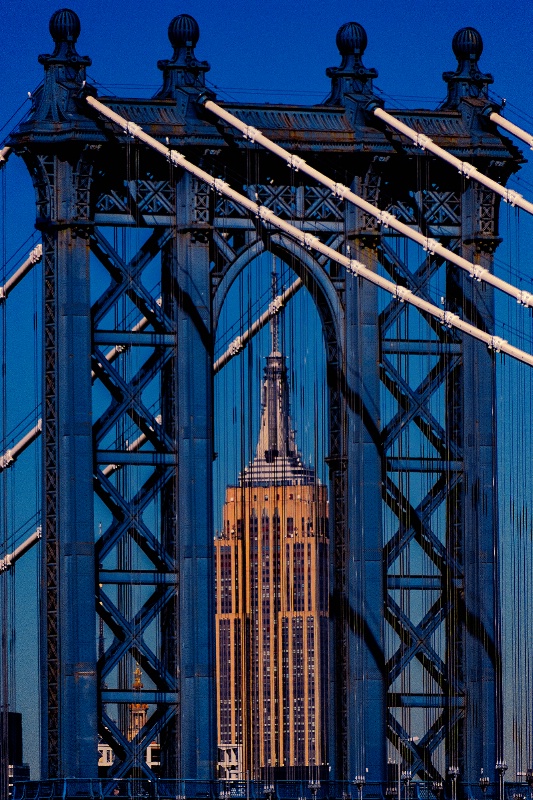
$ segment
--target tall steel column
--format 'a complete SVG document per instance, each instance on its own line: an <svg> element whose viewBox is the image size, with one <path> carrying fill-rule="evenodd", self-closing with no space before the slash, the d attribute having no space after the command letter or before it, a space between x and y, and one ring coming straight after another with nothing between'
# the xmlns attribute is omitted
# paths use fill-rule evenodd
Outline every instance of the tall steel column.
<svg viewBox="0 0 533 800"><path fill-rule="evenodd" d="M473 341L465 340L462 344L462 390L458 391L457 384L450 386L448 412L450 425L454 427L463 452L464 472L461 501L455 511L449 510L454 522L462 531L462 540L453 543L464 574L464 593L456 599L456 625L450 636L450 648L455 647L462 655L465 711L458 741L457 763L465 780L475 781L481 772L491 775L495 763L503 758L503 716L501 688L500 614L498 560L498 524L496 428L496 354L477 347ZM498 200L478 186L468 184L463 188L462 219L464 251L469 259L493 272L493 254L499 242L497 235ZM446 294L463 317L488 330L492 329L494 322L494 292L491 287L468 280L450 270ZM478 725L482 718L493 720L493 725Z"/></svg>
<svg viewBox="0 0 533 800"><path fill-rule="evenodd" d="M96 663L94 597L94 535L92 494L91 357L91 312L89 292L89 246L84 216L87 204L85 178L87 162L83 144L76 143L69 117L73 107L67 87L83 82L89 59L77 55L71 46L79 31L79 22L69 11L56 13L49 27L57 45L52 55L40 57L45 69L45 81L34 97L34 111L46 143L33 141L24 152L37 191L38 227L42 230L44 267L44 354L43 451L44 455L42 605L41 641L44 658L42 676L42 770L45 777L96 776ZM58 128L61 145L48 146Z"/></svg>
<svg viewBox="0 0 533 800"><path fill-rule="evenodd" d="M183 174L177 188L177 231L165 251L162 280L173 299L177 339L171 392L174 396L173 420L169 419L177 449L177 471L167 512L174 508L175 552L178 578L177 623L167 632L166 643L169 657L179 676L179 712L176 718L179 746L176 755L179 775L207 779L213 777L215 738L215 723L213 699L214 673L214 599L212 477L213 445L213 378L210 261L208 225L197 212L196 200L200 188L188 174ZM170 763L164 773L171 774ZM170 653L171 642L175 657Z"/></svg>
<svg viewBox="0 0 533 800"><path fill-rule="evenodd" d="M94 560L92 492L92 449L90 371L90 313L88 282L88 241L73 235L72 227L54 231L43 229L45 293L45 402L43 406L44 476L43 542L46 554L43 572L46 608L46 623L42 631L42 646L47 655L47 669L44 675L42 725L47 734L41 756L49 777L62 777L74 774L95 776L94 753L96 742L96 651L94 635ZM70 179L68 165L54 157L54 169ZM70 193L59 190L55 197L62 203Z"/></svg>
<svg viewBox="0 0 533 800"><path fill-rule="evenodd" d="M346 760L344 774L353 781L359 775L370 781L386 781L386 749L387 735L384 632L383 619L384 595L383 540L381 506L381 468L380 435L381 423L379 381L378 293L376 288L352 276L346 276L346 442L348 470L346 505L346 614L343 622L348 643L346 685L344 691L347 707ZM355 258L377 270L376 250L372 243L365 247L360 240L352 240L351 247Z"/></svg>
<svg viewBox="0 0 533 800"><path fill-rule="evenodd" d="M390 738L397 748L402 767L430 780L446 780L450 770L457 769L460 781L476 783L481 771L490 776L501 753L502 728L498 604L496 473L496 436L494 412L495 362L493 354L392 302L381 313L382 371L385 390L395 398L396 411L387 417L383 432L384 500L399 522L384 546L388 590L385 618L400 642L393 647L387 665ZM425 160L404 144L405 159L396 158L395 170L387 170L381 191L389 193L389 210L408 224L417 223L429 236L440 239L490 270L497 241L497 201L441 164ZM432 257L421 259L411 251L401 249L393 236L383 236L380 256L388 272L421 294L444 289L447 307L483 329L494 330L494 293ZM452 125L478 140L487 136L482 114L491 77L480 72L477 62L483 48L478 32L468 28L455 35L453 48L458 60L457 72L444 74L450 88L443 109ZM504 182L516 165L508 154L497 160L493 142L485 139L480 168ZM417 129L424 130L425 121L418 116ZM419 341L408 343L413 334Z"/></svg>
<svg viewBox="0 0 533 800"><path fill-rule="evenodd" d="M205 191L183 176L181 181L164 162L139 152L126 135L118 138L88 116L81 97L88 60L75 52L81 24L74 13L65 9L52 17L50 29L56 45L53 56L41 57L46 70L44 87L34 95L31 119L19 128L14 143L25 156L37 187L38 225L43 231L45 287L45 357L44 416L45 488L43 634L43 696L48 698L43 717L43 777L97 777L97 733L114 751L110 776L155 776L145 761L146 747L159 738L166 777L211 778L216 757L213 709L213 616L211 464L213 455L211 301ZM207 66L192 64L180 42L190 39L189 17L171 33L176 57L160 64L165 77L158 108L165 111L176 104L166 98L176 92L199 94ZM145 724L137 731L130 724L132 703L147 707ZM95 606L103 622L97 684ZM133 687L135 661L141 667L142 681ZM170 133L180 126L172 119Z"/></svg>

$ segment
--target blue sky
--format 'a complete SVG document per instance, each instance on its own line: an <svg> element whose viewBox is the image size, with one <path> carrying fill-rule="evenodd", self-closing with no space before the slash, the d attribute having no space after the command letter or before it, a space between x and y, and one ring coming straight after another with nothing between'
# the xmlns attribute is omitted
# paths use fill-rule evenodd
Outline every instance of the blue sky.
<svg viewBox="0 0 533 800"><path fill-rule="evenodd" d="M196 55L211 62L210 80L219 87L326 93L329 85L323 71L339 61L334 36L342 23L353 20L365 26L369 41L365 62L379 70L378 85L390 95L417 95L440 98L444 91L440 73L455 66L450 42L456 29L471 24L481 32L486 48L480 65L496 76L495 91L526 105L531 96L530 45L533 28L533 7L527 2L490 2L453 0L445 4L419 1L405 2L361 0L357 3L342 0L329 4L321 2L239 0L228 3L193 0L182 4L160 0L150 4L136 0L128 2L71 2L83 25L78 50L93 57L92 76L104 84L139 84L157 86L160 78L156 60L170 56L166 31L169 22L177 13L188 12L197 18L202 32ZM2 69L2 104L7 115L42 78L36 56L51 49L48 20L59 4L48 0L31 3L8 0L3 5L4 32L0 62Z"/></svg>
<svg viewBox="0 0 533 800"><path fill-rule="evenodd" d="M484 40L484 52L480 62L482 71L494 74L493 92L526 113L533 114L533 81L531 67L531 42L533 38L533 5L529 2L458 2L439 3L362 0L356 3L339 0L333 4L308 0L218 2L193 0L182 5L161 0L150 3L94 0L69 4L80 15L82 30L78 45L79 54L92 56L91 78L119 95L148 96L156 91L162 79L156 61L172 55L167 36L168 23L177 13L191 13L199 22L201 34L196 55L212 64L207 79L216 86L220 98L281 102L316 103L326 96L330 87L325 68L340 64L334 36L342 23L353 20L365 26L369 41L364 63L378 70L377 86L385 93L386 106L435 107L446 94L441 72L456 68L451 46L453 34L466 24L478 28ZM42 68L36 56L53 50L47 22L60 3L40 0L34 3L5 0L2 13L4 31L0 57L0 125L7 121L42 78ZM10 197L6 227L8 256L32 231L33 197L22 163L13 162L8 167L8 189ZM22 668L18 683L19 705L26 715L26 757L36 766L36 724L33 698L24 690L28 677ZM21 613L18 635L22 654L35 637L34 614ZM28 555L26 565L20 564L19 572L28 592L28 603L35 603L29 587L38 580L34 558ZM526 123L509 108L508 116L533 131L533 120ZM529 165L523 170L523 178L533 184L533 174ZM35 666L29 657L24 667L30 674ZM522 272L528 269L527 261L521 263Z"/></svg>

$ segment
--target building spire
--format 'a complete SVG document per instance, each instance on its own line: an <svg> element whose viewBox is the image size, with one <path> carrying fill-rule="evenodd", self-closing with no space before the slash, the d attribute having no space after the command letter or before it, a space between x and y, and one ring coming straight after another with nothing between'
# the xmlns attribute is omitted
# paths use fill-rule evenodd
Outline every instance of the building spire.
<svg viewBox="0 0 533 800"><path fill-rule="evenodd" d="M270 326L272 346L272 353L276 353L279 352L279 314L274 314L270 320ZM272 278L272 302L275 302L277 295L277 276L276 263L274 259Z"/></svg>
<svg viewBox="0 0 533 800"><path fill-rule="evenodd" d="M247 486L272 485L305 485L314 484L316 480L314 470L304 465L296 444L295 436L290 417L289 392L287 376L286 357L280 352L279 321L279 314L272 316L270 323L271 341L271 352L266 361L262 397L262 413L259 437L255 458L240 476L241 485ZM277 295L277 271L275 263L272 275L272 296L274 300Z"/></svg>
<svg viewBox="0 0 533 800"><path fill-rule="evenodd" d="M130 703L130 716L128 734L129 741L131 741L136 737L146 724L147 720L148 704L142 702ZM140 693L143 688L142 675L141 668L137 665L134 672L134 678L132 686L132 690L139 692L139 699L143 696Z"/></svg>

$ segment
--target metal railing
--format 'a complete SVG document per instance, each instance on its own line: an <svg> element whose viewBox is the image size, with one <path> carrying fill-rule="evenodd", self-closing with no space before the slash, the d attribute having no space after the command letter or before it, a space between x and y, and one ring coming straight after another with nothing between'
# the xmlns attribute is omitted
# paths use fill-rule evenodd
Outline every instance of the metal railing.
<svg viewBox="0 0 533 800"><path fill-rule="evenodd" d="M355 781L332 781L280 780L271 782L263 780L214 780L210 781L161 779L154 780L130 778L126 779L101 778L91 780L69 779L15 782L13 789L12 800L75 800L82 798L101 800L112 798L119 800L142 800L147 797L153 800L245 800L359 800L360 792L363 800L396 800L397 789L395 785L367 781L362 788L356 786ZM449 800L452 795L452 788L448 780L443 784L413 780L406 786L402 786L401 800ZM465 783L457 781L456 792L457 800L498 800L500 787L497 780L481 786L477 783ZM504 789L504 800L533 800L532 791L527 784L506 782Z"/></svg>

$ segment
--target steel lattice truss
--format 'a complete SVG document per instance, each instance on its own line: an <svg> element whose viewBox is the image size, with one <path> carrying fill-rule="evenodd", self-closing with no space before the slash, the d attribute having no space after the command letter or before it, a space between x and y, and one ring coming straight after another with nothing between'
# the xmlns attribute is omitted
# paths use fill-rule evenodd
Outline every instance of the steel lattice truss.
<svg viewBox="0 0 533 800"><path fill-rule="evenodd" d="M463 479L462 450L453 419L434 398L455 396L459 390L463 348L456 334L427 317L425 338L409 344L401 338L412 323L405 318L412 310L393 300L380 314L381 376L388 397L395 399L396 408L381 431L384 502L398 521L386 542L383 556L388 588L384 615L399 644L388 654L386 669L388 677L389 736L413 771L426 779L442 778L433 756L442 743L460 739L459 723L464 715L465 695L463 683L449 663L452 647L448 644L463 582L462 567L442 528L441 509L448 518ZM113 569L100 571L100 613L116 639L99 660L103 684L128 653L153 681L160 703L144 729L129 743L103 708L105 736L122 758L116 775L129 774L137 750L144 749L171 719L173 702L177 702L176 683L142 636L172 600L176 578L173 563L157 534L142 522L142 513L170 481L175 460L171 442L153 412L138 398L171 359L172 345L157 346L127 381L101 348L94 348L94 374L108 389L113 401L94 425L98 464L96 491L115 518L97 545L100 563L118 550L125 536L137 544L151 563L151 569L165 575L136 614L127 619L105 589L119 579ZM112 284L93 306L95 343L132 347L133 334L105 334L105 320L126 294L138 316L128 320L129 331L143 315L151 321L144 335L160 342L172 340L172 321L164 313L157 297L148 294L141 281L143 271L171 238L172 228L157 226L127 265L101 233L95 231L90 248L112 276ZM238 270L269 248L295 263L308 256L278 234L266 235L241 209L225 199L212 197L204 186L194 183L193 212L197 223L212 223L212 280L216 310L223 302L226 285ZM344 208L326 191L314 186L249 186L247 191L283 217L302 220L303 228L314 232L332 247L346 248ZM431 300L429 285L443 269L442 261L427 257L414 272L395 251L394 242L381 238L380 261L393 279ZM436 236L441 228L457 234L458 194L433 192L424 199L427 220ZM136 495L126 499L116 478L104 475L102 467L111 463L150 466L150 473ZM337 567L341 577L346 557L345 487L341 469L334 487ZM148 220L165 222L160 210L170 212L167 184L159 182L164 202L151 181L151 207L145 201L139 209ZM130 439L143 434L148 444L136 453L117 452L116 435L111 447L107 442L121 424L131 431ZM342 421L335 409L335 392L331 393L331 460L343 463ZM125 220L129 199L108 196L98 201L101 220ZM429 722L424 735L413 741L409 719L403 724L395 709L423 709ZM409 592L424 592L430 599L420 620L411 619ZM337 654L340 671L347 657L346 618L339 619ZM418 455L411 439L408 456L402 456L402 437L411 423L419 430ZM415 542L425 557L427 574L414 573L409 552ZM422 474L427 476L425 491L413 501L410 495L410 477ZM369 197L379 193L379 181L369 172L363 189ZM412 223L412 210L400 202L389 210ZM102 699L119 697L120 691L103 688ZM411 664L417 661L426 677L416 677ZM332 334L328 354L333 362L337 357ZM418 367L409 371L408 358L417 359ZM367 236L376 233L367 219ZM330 265L322 258L319 268L328 270ZM141 196L141 189L133 188L130 196ZM123 689L122 700L133 697ZM351 679L346 671L344 685Z"/></svg>
<svg viewBox="0 0 533 800"><path fill-rule="evenodd" d="M463 352L462 337L396 301L387 304L380 315L381 378L385 391L385 420L381 434L383 466L383 501L392 514L385 534L384 567L388 587L384 617L394 634L389 640L387 663L389 737L412 772L427 780L442 780L446 777L437 753L444 743L449 761L460 762L465 745L464 717L468 701L464 675L464 626L467 620L464 608L464 518L459 522L467 482L463 449L465 434ZM394 280L427 298L445 287L460 313L487 324L456 282L457 277L436 258L428 256L420 263L413 255L406 260L394 238L382 237L379 260ZM412 193L412 204L396 202L389 210L409 225L423 214L422 227L435 237L444 235L448 248L461 248L461 192L441 191L434 185L430 191ZM494 210L480 204L480 227L493 232Z"/></svg>
<svg viewBox="0 0 533 800"><path fill-rule="evenodd" d="M399 641L386 663L389 691L389 728L391 739L404 754L414 774L420 773L425 779L442 778L432 764L432 754L455 727L464 710L464 689L460 682L452 677L444 654L437 651L433 643L439 630L443 631L455 608L454 595L462 586L462 571L447 548L445 537L439 527L439 508L446 514L462 476L461 448L446 429L446 421L439 418L432 400L455 379L461 364L460 344L455 335L428 320L428 339L410 351L419 364L409 370L409 353L401 355L398 332L409 323L403 318L414 312L397 303L392 303L380 314L383 346L382 382L398 408L382 430L384 472L384 501L396 518L398 527L392 530L383 552L388 586L385 617ZM440 264L423 262L413 274L384 240L382 260L395 277L422 296L426 296L425 287ZM423 736L415 742L407 725L403 726L393 708L432 708L434 720ZM409 608L419 613L420 600L411 604L408 597L411 591L426 594L431 600L424 605L425 613L416 622L410 618ZM427 478L423 491L414 501L410 496L410 477L422 474ZM411 438L408 456L403 456L402 437L412 423L421 434ZM426 564L427 574L422 574L416 558L410 557L410 547L415 541ZM410 667L416 658L426 677L411 678ZM425 688L429 683L434 687L431 692Z"/></svg>
<svg viewBox="0 0 533 800"><path fill-rule="evenodd" d="M154 508L173 479L176 465L176 449L172 433L162 425L162 378L175 356L176 323L165 311L159 295L148 292L143 283L143 273L159 255L173 233L168 227L155 227L135 254L126 262L97 227L91 237L91 251L112 278L106 290L92 305L94 347L92 357L94 377L107 391L109 402L93 425L96 462L95 491L113 518L97 542L96 557L99 566L97 609L114 638L101 655L98 666L102 688L102 733L116 755L112 771L117 778L129 774L134 766L153 778L153 774L140 755L156 739L174 714L178 696L177 676L171 673L154 646L154 624L159 626L175 603L177 573L174 553L162 534L165 526ZM133 702L144 704L150 709L144 725L129 738L107 711L106 704L115 702L123 709ZM154 685L150 691L131 692L134 662L140 665L146 678ZM156 209L159 205L159 194L152 186L149 197L138 205L145 208L150 200ZM132 329L143 317L149 321L142 333L132 334ZM111 363L105 356L111 346L123 352ZM143 446L133 452L126 443L144 438ZM119 720L124 720L125 714L119 712ZM148 406L145 396L153 400Z"/></svg>

